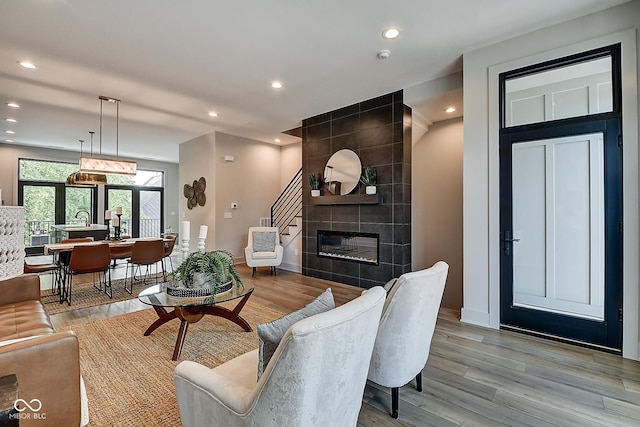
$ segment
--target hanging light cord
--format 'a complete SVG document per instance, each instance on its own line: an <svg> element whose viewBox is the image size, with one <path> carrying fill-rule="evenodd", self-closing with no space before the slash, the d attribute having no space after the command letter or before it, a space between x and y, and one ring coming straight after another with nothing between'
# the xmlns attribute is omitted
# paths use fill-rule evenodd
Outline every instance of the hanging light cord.
<svg viewBox="0 0 640 427"><path fill-rule="evenodd" d="M119 106L120 102L118 99L116 102L116 160L119 160Z"/></svg>
<svg viewBox="0 0 640 427"><path fill-rule="evenodd" d="M102 158L102 130L103 110L103 100L101 96L100 99L100 112L99 131L99 136L100 154L100 158Z"/></svg>

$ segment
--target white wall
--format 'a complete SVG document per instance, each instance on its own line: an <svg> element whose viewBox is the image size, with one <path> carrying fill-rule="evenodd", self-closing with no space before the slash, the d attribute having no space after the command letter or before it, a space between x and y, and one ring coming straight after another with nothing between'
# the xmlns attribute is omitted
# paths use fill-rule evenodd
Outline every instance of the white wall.
<svg viewBox="0 0 640 427"><path fill-rule="evenodd" d="M280 147L249 139L218 132L214 132L180 144L180 184L189 183L203 175L207 181L207 201L204 207L198 206L189 211L184 196L180 205L181 217L191 222L191 232L190 251L197 250L197 238L200 225L209 226L206 250L223 249L230 251L239 261L243 260L249 226L259 226L259 218L270 216L270 207L280 192L281 170ZM224 161L225 156L234 156L234 162ZM231 209L232 203L238 203L238 209ZM225 218L225 213L230 213L233 218Z"/></svg>
<svg viewBox="0 0 640 427"><path fill-rule="evenodd" d="M281 147L281 189L284 189L302 166L302 142L298 142Z"/></svg>
<svg viewBox="0 0 640 427"><path fill-rule="evenodd" d="M18 198L18 159L25 158L39 160L46 160L77 163L80 155L76 152L0 143L0 188L6 205L16 205ZM160 171L164 173L165 179L165 189L164 193L165 203L164 213L165 219L164 227L172 227L174 231L178 229L178 195L182 193L182 189L178 187L178 164L145 160L137 160L138 169ZM99 188L98 197L98 212L103 211L103 188Z"/></svg>
<svg viewBox="0 0 640 427"><path fill-rule="evenodd" d="M462 202L462 163L463 141L463 118L458 118L436 123L430 126L427 133L413 146L412 159L412 270L418 270L430 267L437 261L442 260L448 263L450 268L441 306L459 311L462 306L462 273L463 267L462 250L462 223L463 219Z"/></svg>
<svg viewBox="0 0 640 427"><path fill-rule="evenodd" d="M178 184L180 189L179 202L179 221L190 221L189 252L197 251L199 229L201 225L208 225L208 234L205 247L209 250L215 249L216 223L215 219L216 213L216 190L218 186L215 174L215 162L216 154L215 133L210 133L183 143L179 147L179 156L180 160L179 171L179 180ZM192 185L193 181L198 179L204 177L207 183L205 191L206 201L205 206L197 206L190 210L187 206L187 200L184 196L182 190L185 184ZM185 238L180 227L180 239ZM182 250L182 244L180 244L180 250Z"/></svg>
<svg viewBox="0 0 640 427"><path fill-rule="evenodd" d="M630 2L614 8L518 37L465 54L464 59L464 133L463 168L464 286L462 321L499 328L499 192L498 169L498 95L497 76L499 72L556 58L622 41L623 79L623 128L624 142L623 161L624 215L623 281L623 356L636 359L640 357L638 270L639 253L638 230L638 117L637 92L638 85L637 64L638 50L637 31L640 21L640 2Z"/></svg>

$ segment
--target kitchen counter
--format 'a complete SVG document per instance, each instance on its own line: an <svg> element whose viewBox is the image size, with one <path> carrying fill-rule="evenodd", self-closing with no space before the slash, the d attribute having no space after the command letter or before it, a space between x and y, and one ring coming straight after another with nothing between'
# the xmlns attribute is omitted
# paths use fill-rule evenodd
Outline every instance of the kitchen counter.
<svg viewBox="0 0 640 427"><path fill-rule="evenodd" d="M104 240L106 237L108 228L106 225L98 224L90 224L89 226L81 224L57 224L52 227L63 234L60 240L70 238L92 237L96 240Z"/></svg>

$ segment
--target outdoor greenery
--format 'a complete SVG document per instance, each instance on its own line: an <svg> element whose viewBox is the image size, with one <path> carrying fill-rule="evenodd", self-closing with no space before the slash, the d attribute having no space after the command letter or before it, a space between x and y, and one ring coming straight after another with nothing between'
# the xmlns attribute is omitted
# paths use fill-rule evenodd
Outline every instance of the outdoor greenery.
<svg viewBox="0 0 640 427"><path fill-rule="evenodd" d="M56 192L54 186L49 186L45 183L62 185L71 173L78 171L78 164L21 159L19 164L21 180L40 182L46 185L32 185L25 186L23 199L25 211L25 220L30 221L55 221L55 206ZM82 209L92 212L92 189L80 187L66 187L64 191L65 203L65 222L75 222L75 213ZM131 192L124 190L109 192L109 204L114 210L116 206L121 206L126 210L131 208ZM130 185L134 184L133 177L122 175L109 175L108 182L112 184L119 184ZM123 215L126 219L131 217L131 212L124 212Z"/></svg>
<svg viewBox="0 0 640 427"><path fill-rule="evenodd" d="M76 221L75 214L80 210L92 211L92 188L74 187L65 187L64 183L68 175L78 171L78 164L21 159L19 163L19 176L21 181L29 181L34 184L24 186L23 203L25 210L25 221L33 223L33 228L26 230L26 238L32 234L49 234L51 225L55 223L55 209L56 191L59 197L65 197L65 223L81 222L85 220L84 215ZM128 190L114 190L110 190L109 199L110 209L115 210L115 206L123 206L123 218L130 218L131 194ZM133 177L120 175L108 175L109 184L134 185Z"/></svg>

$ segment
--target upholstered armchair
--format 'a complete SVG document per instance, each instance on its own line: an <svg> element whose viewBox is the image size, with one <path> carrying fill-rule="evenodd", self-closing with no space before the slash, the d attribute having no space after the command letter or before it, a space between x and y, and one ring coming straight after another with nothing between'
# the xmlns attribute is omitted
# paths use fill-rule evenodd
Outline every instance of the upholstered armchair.
<svg viewBox="0 0 640 427"><path fill-rule="evenodd" d="M247 353L212 369L187 360L177 366L174 378L181 419L184 427L219 426L355 426L361 406L370 358L386 293L380 286L369 290L359 297L341 306L296 322L287 330L257 383L258 350Z"/></svg>
<svg viewBox="0 0 640 427"><path fill-rule="evenodd" d="M262 267L267 266L271 267L272 274L277 275L276 268L282 263L283 253L283 248L280 244L279 232L277 227L250 227L248 234L248 244L245 250L245 257L247 265L252 268L252 276L255 276L256 267Z"/></svg>
<svg viewBox="0 0 640 427"><path fill-rule="evenodd" d="M422 391L422 371L427 361L449 267L447 263L440 261L428 269L404 274L393 283L388 284L389 289L384 307L369 369L368 379L377 384L391 388L393 419L398 417L399 388L408 383L415 377L418 391Z"/></svg>

